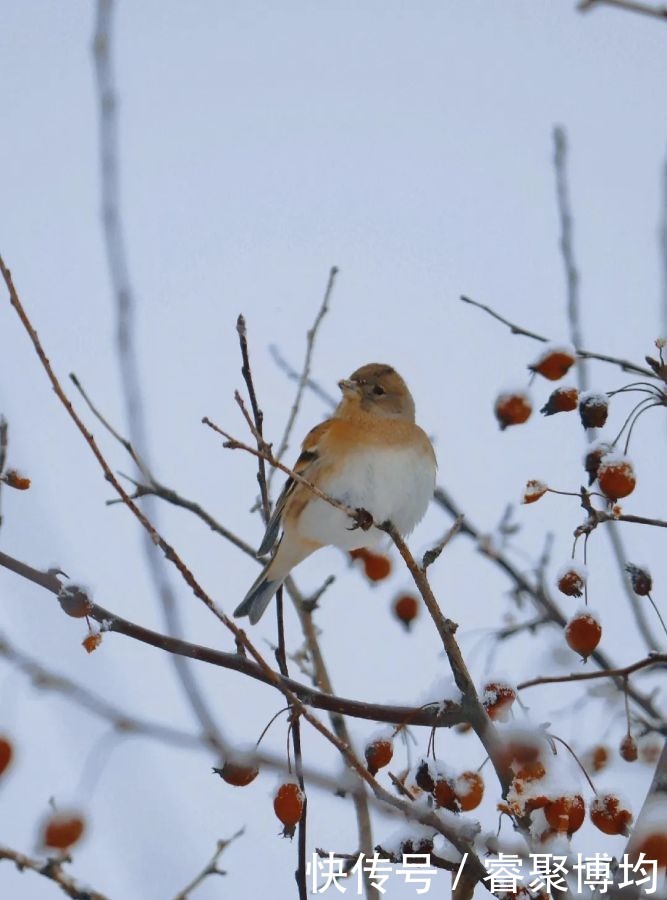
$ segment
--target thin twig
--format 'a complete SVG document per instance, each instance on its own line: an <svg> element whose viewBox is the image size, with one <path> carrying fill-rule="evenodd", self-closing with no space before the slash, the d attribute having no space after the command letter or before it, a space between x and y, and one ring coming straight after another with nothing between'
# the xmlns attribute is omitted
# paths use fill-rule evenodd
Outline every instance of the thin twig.
<svg viewBox="0 0 667 900"><path fill-rule="evenodd" d="M663 6L655 6L634 0L580 0L577 9L582 12L586 12L599 6L603 5L638 14L667 21L667 7Z"/></svg>
<svg viewBox="0 0 667 900"><path fill-rule="evenodd" d="M567 290L567 310L571 342L576 347L580 347L583 343L581 330L579 292L579 274L575 263L572 234L574 229L569 197L567 167L567 139L565 130L561 127L556 127L553 132L557 203L560 223L560 247L564 266ZM579 357L576 366L578 385L580 392L586 391L588 384L587 369L584 357Z"/></svg>
<svg viewBox="0 0 667 900"><path fill-rule="evenodd" d="M3 474L6 462L6 458L8 443L8 425L7 421L3 415L0 415L0 476ZM1 505L2 489L2 479L0 478L0 528L2 525L2 509Z"/></svg>
<svg viewBox="0 0 667 900"><path fill-rule="evenodd" d="M464 661L459 645L454 636L458 626L451 620L444 616L434 595L424 569L417 564L402 537L391 523L384 523L381 528L389 535L406 565L423 599L440 637L454 677L455 682L462 695L462 703L468 714L470 723L477 734L494 766L504 793L509 789L513 776L501 751L501 740L479 697L473 680ZM462 518L459 525L461 529L463 522Z"/></svg>
<svg viewBox="0 0 667 900"><path fill-rule="evenodd" d="M459 703L449 702L437 711L421 708L394 706L370 703L338 697L323 690L319 691L265 668L243 654L223 651L192 643L150 630L118 615L92 601L87 616L103 625L106 631L118 633L165 651L238 672L269 685L284 685L305 703L314 708L363 719L398 724L409 721L416 725L449 727L467 720ZM7 569L56 595L61 592L63 585L54 571L42 572L0 551L0 566Z"/></svg>
<svg viewBox="0 0 667 900"><path fill-rule="evenodd" d="M513 583L517 592L531 598L535 606L557 626L561 629L565 627L567 619L551 595L542 584L534 583L510 560L506 554L490 547L483 539L483 534L466 515L461 526L461 533L468 536L475 544L478 550L507 575ZM664 716L656 706L653 697L642 693L631 686L629 692L634 702L662 728L667 727ZM434 496L435 502L450 515L455 518L463 512L442 487L437 487ZM597 648L589 658L594 661L601 670L610 671L617 668L603 651ZM622 689L622 679L614 679L617 686Z"/></svg>
<svg viewBox="0 0 667 900"><path fill-rule="evenodd" d="M523 682L517 685L518 689L523 689L543 684L562 683L591 680L602 678L626 679L632 673L649 667L667 665L667 653L654 653L645 658L625 667L581 673L572 673L568 675L556 676L540 676Z"/></svg>
<svg viewBox="0 0 667 900"><path fill-rule="evenodd" d="M279 348L275 345L269 345L269 351L275 363L287 376L291 380L299 382L302 374L296 370L281 354ZM305 383L305 386L331 409L336 408L337 402L314 378L308 378Z"/></svg>
<svg viewBox="0 0 667 900"><path fill-rule="evenodd" d="M422 561L422 568L425 573L429 566L433 564L438 558L447 545L459 531L463 522L463 515L457 517L452 525L448 530L440 541L431 549L425 552Z"/></svg>
<svg viewBox="0 0 667 900"><path fill-rule="evenodd" d="M329 304L338 271L338 267L334 266L330 270L327 283L322 302L318 310L313 324L307 333L306 350L304 362L298 381L296 393L278 449L275 454L276 460L281 460L289 446L289 441L301 403L304 391L309 381L311 371L312 359L315 342L320 325L329 308ZM270 484L273 471L269 477Z"/></svg>
<svg viewBox="0 0 667 900"><path fill-rule="evenodd" d="M27 675L39 690L54 691L96 716L111 723L114 729L120 734L144 736L164 743L182 747L201 748L206 747L206 742L201 736L178 729L172 726L144 720L127 713L105 698L96 694L88 688L75 682L66 676L53 672L31 657L13 646L4 636L0 634L0 656L17 669Z"/></svg>
<svg viewBox="0 0 667 900"><path fill-rule="evenodd" d="M587 359L593 359L613 364L618 366L625 371L632 372L651 378L656 378L656 374L652 370L640 366L628 360L575 347L577 355ZM482 310L498 321L507 326L513 334L525 336L543 343L548 343L551 339L538 333L533 332L511 322L496 312L490 307L466 296L460 296L462 301Z"/></svg>
<svg viewBox="0 0 667 900"><path fill-rule="evenodd" d="M70 858L48 858L40 860L28 856L3 845L0 845L0 860L12 861L21 872L26 870L31 871L48 879L58 885L62 892L73 900L109 900L106 896L98 891L80 886L75 879L63 871L63 865L68 862Z"/></svg>
<svg viewBox="0 0 667 900"><path fill-rule="evenodd" d="M223 853L230 844L244 833L244 828L240 828L230 839L222 839L217 842L216 850L207 864L199 874L183 889L175 895L174 900L188 900L191 893L211 875L223 875L227 873L218 868L218 862Z"/></svg>
<svg viewBox="0 0 667 900"><path fill-rule="evenodd" d="M242 358L242 375L246 384L251 405L254 422L249 417L237 392L236 397L256 440L258 451L270 450L263 437L263 413L258 404L250 366L246 324L243 315L239 315L237 321L237 330ZM264 456L258 454L258 473L257 478L260 489L263 516L266 524L270 518L270 508Z"/></svg>
<svg viewBox="0 0 667 900"><path fill-rule="evenodd" d="M151 469L144 412L144 404L134 326L135 302L132 289L120 205L119 137L116 92L112 57L113 43L114 3L110 0L97 0L94 37L92 46L96 79L99 139L101 203L106 255L111 286L115 300L116 322L116 343L123 398L126 410L131 446L126 447L144 476ZM175 637L183 632L178 606L162 560L155 554L150 531L142 534L142 547L147 568L160 602L167 630ZM175 656L173 660L177 676L192 710L213 746L222 747L221 731L186 661ZM149 495L146 506L146 515L159 531L158 512Z"/></svg>

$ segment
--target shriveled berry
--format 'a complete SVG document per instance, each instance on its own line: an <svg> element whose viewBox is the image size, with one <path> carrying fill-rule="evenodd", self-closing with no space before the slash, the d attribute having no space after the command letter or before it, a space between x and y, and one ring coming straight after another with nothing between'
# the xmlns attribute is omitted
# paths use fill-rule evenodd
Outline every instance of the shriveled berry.
<svg viewBox="0 0 667 900"><path fill-rule="evenodd" d="M632 588L635 594L639 596L645 596L651 593L652 587L652 577L650 573L647 569L628 563L625 568L629 576Z"/></svg>
<svg viewBox="0 0 667 900"><path fill-rule="evenodd" d="M578 403L579 393L577 389L572 387L560 387L553 391L543 408L539 411L546 416L550 416L558 413L571 411L577 408Z"/></svg>
<svg viewBox="0 0 667 900"><path fill-rule="evenodd" d="M576 358L572 347L560 346L549 346L528 368L533 372L538 373L547 379L553 381L562 378L569 370L574 363Z"/></svg>
<svg viewBox="0 0 667 900"><path fill-rule="evenodd" d="M58 600L64 612L70 616L77 618L81 618L89 615L92 609L92 603L85 589L75 584L65 584L58 593Z"/></svg>
<svg viewBox="0 0 667 900"><path fill-rule="evenodd" d="M495 414L501 429L502 430L510 426L522 424L527 421L532 412L532 405L530 399L526 393L517 391L512 393L501 393L497 398L495 404Z"/></svg>
<svg viewBox="0 0 667 900"><path fill-rule="evenodd" d="M581 597L585 586L586 578L585 571L578 567L572 567L567 568L560 573L557 580L557 588L564 594L568 596Z"/></svg>
<svg viewBox="0 0 667 900"><path fill-rule="evenodd" d="M619 747L619 753L624 760L628 762L633 762L637 760L638 756L638 751L637 744L632 735L628 733L623 738Z"/></svg>
<svg viewBox="0 0 667 900"><path fill-rule="evenodd" d="M586 429L603 427L606 422L608 414L608 397L604 394L593 392L587 392L581 395L579 402L579 411L582 424Z"/></svg>
<svg viewBox="0 0 667 900"><path fill-rule="evenodd" d="M589 488L598 476L599 467L604 456L611 452L612 449L610 445L605 443L598 443L590 448L586 454L584 460L585 469L589 477Z"/></svg>
<svg viewBox="0 0 667 900"><path fill-rule="evenodd" d="M548 490L548 486L539 480L530 480L527 482L522 501L522 503L527 504L533 503L540 499Z"/></svg>
<svg viewBox="0 0 667 900"><path fill-rule="evenodd" d="M415 776L415 781L419 788L428 793L432 793L434 789L435 783L428 761L423 758L418 765Z"/></svg>
<svg viewBox="0 0 667 900"><path fill-rule="evenodd" d="M30 488L31 480L16 470L12 469L4 473L1 480L9 487L19 490L26 490Z"/></svg>
<svg viewBox="0 0 667 900"><path fill-rule="evenodd" d="M459 811L459 804L452 779L442 776L438 776L435 781L433 792L437 805L455 812Z"/></svg>

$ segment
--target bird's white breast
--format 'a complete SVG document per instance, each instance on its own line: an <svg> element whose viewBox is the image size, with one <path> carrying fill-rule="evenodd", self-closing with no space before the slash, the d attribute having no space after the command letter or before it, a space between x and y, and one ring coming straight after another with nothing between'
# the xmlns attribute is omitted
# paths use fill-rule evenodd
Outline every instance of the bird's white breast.
<svg viewBox="0 0 667 900"><path fill-rule="evenodd" d="M390 520L402 535L408 534L422 518L433 495L435 484L435 463L431 454L421 448L398 448L389 446L350 453L345 465L336 473L322 478L320 486L324 492L353 508L364 508L380 524ZM324 544L331 544L348 550L375 544L385 536L377 528L350 530L351 518L323 500L312 499L299 517L298 530L303 537Z"/></svg>

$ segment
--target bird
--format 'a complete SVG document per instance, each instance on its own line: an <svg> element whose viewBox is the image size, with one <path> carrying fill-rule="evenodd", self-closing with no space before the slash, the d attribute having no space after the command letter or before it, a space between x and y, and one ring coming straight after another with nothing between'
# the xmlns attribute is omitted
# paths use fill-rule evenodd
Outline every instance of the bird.
<svg viewBox="0 0 667 900"><path fill-rule="evenodd" d="M376 523L391 522L402 536L409 534L423 517L434 492L437 463L432 444L425 432L415 422L415 403L405 382L390 364L370 363L359 368L348 378L338 382L343 397L330 418L317 425L307 434L293 470L329 496L354 509L367 511ZM248 616L251 624L257 623L271 600L293 568L321 547L332 545L347 551L378 545L387 535L373 524L366 530L356 527L347 513L315 495L306 485L289 476L278 499L257 554L260 558L275 548L275 552L233 614L237 617Z"/></svg>

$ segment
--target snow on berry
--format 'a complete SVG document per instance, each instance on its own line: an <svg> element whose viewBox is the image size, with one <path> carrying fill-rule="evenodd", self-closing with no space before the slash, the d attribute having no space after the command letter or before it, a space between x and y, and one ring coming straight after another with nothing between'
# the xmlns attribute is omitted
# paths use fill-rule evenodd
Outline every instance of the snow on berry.
<svg viewBox="0 0 667 900"><path fill-rule="evenodd" d="M590 818L594 825L602 832L609 835L627 835L633 819L632 814L628 807L617 794L605 793L597 796L590 807Z"/></svg>
<svg viewBox="0 0 667 900"><path fill-rule="evenodd" d="M507 681L503 679L496 679L486 683L483 688L481 698L483 704L490 718L494 720L505 721L509 718L510 709L516 698L516 689Z"/></svg>
<svg viewBox="0 0 667 900"><path fill-rule="evenodd" d="M581 597L586 584L588 575L587 568L583 565L571 560L560 569L556 577L556 584L559 590L564 594L568 596Z"/></svg>
<svg viewBox="0 0 667 900"><path fill-rule="evenodd" d="M600 440L591 443L583 459L585 469L589 477L589 488L597 478L600 465L603 457L613 451L611 445L607 442Z"/></svg>
<svg viewBox="0 0 667 900"><path fill-rule="evenodd" d="M527 481L522 500L523 505L533 503L540 499L549 489L545 483L536 479Z"/></svg>
<svg viewBox="0 0 667 900"><path fill-rule="evenodd" d="M597 478L601 490L609 500L615 501L630 495L636 486L636 479L633 465L630 459L626 456L612 452L605 455L601 461L598 469Z"/></svg>
<svg viewBox="0 0 667 900"><path fill-rule="evenodd" d="M560 387L552 392L547 401L540 411L544 416L550 416L562 412L568 412L576 409L578 405L579 393L577 389L573 387Z"/></svg>
<svg viewBox="0 0 667 900"><path fill-rule="evenodd" d="M559 344L555 343L549 343L538 357L528 367L532 372L539 373L548 380L554 381L563 377L569 370L576 360L576 352L573 346L568 343Z"/></svg>
<svg viewBox="0 0 667 900"><path fill-rule="evenodd" d="M651 593L652 587L652 576L646 566L638 566L628 562L625 567L629 577L633 591L639 596L645 596Z"/></svg>
<svg viewBox="0 0 667 900"><path fill-rule="evenodd" d="M580 655L585 661L594 651L598 645L602 634L602 629L597 617L589 608L585 607L577 612L568 622L565 627L565 639L572 650Z"/></svg>
<svg viewBox="0 0 667 900"><path fill-rule="evenodd" d="M494 409L496 417L502 431L510 426L522 424L527 421L532 412L532 403L529 393L524 389L514 389L500 392L497 396Z"/></svg>
<svg viewBox="0 0 667 900"><path fill-rule="evenodd" d="M607 420L609 403L607 395L603 393L592 391L588 391L581 394L579 400L579 411L582 424L586 429L603 427Z"/></svg>

